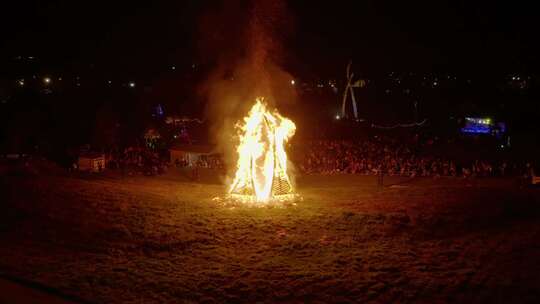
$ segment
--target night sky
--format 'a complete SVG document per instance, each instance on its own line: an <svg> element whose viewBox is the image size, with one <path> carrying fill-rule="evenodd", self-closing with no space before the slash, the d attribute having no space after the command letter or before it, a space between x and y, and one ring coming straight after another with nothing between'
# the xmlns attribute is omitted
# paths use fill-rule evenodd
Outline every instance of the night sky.
<svg viewBox="0 0 540 304"><path fill-rule="evenodd" d="M314 3L314 1L289 1L289 14L287 18L287 32L281 31L275 38L282 41L284 51L282 64L292 72L325 74L341 70L350 57L359 69L365 71L396 70L419 71L446 71L471 70L477 72L488 70L513 71L533 71L538 65L538 45L535 38L536 25L533 4L515 1L498 4L488 1L427 1L404 2L394 1L338 1ZM4 59L20 55L38 57L42 63L58 67L85 67L130 73L144 74L170 64L189 65L193 62L211 62L219 52L207 52L204 48L208 37L219 36L217 40L221 45L212 46L224 50L241 47L235 41L246 14L246 1L163 1L140 4L133 2L103 2L55 1L39 2L11 1L3 5L0 22L3 40L2 55ZM215 24L209 23L209 16L215 16Z"/></svg>

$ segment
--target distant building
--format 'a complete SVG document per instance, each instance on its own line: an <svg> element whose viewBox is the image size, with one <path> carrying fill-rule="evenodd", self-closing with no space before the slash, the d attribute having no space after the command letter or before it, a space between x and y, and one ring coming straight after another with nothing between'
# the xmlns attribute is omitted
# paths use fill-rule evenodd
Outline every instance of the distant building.
<svg viewBox="0 0 540 304"><path fill-rule="evenodd" d="M100 172L105 169L105 158L104 154L100 153L94 153L88 152L90 153L85 153L80 155L78 159L78 169L82 171L96 172Z"/></svg>

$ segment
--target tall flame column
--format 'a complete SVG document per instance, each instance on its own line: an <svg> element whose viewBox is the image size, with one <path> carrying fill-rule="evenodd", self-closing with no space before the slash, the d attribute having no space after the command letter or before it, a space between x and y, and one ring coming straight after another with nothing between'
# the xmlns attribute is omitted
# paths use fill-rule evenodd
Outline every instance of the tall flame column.
<svg viewBox="0 0 540 304"><path fill-rule="evenodd" d="M277 111L269 112L263 98L257 98L256 102L244 119L236 125L240 142L237 148L238 158L234 180L230 187L229 192L233 197L241 200L262 203L274 200L287 200L295 193L287 171L287 156L284 145L294 134L296 128L294 123L290 120L281 116Z"/></svg>

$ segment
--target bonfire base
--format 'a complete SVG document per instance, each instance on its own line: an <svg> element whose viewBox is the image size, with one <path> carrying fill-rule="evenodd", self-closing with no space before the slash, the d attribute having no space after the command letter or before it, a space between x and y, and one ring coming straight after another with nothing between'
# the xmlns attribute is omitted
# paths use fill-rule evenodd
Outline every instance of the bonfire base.
<svg viewBox="0 0 540 304"><path fill-rule="evenodd" d="M256 196L249 195L233 194L229 194L224 197L217 197L212 200L214 200L225 206L241 206L264 207L283 207L296 206L296 202L302 201L303 198L298 194L290 194L276 195L267 201L262 202L258 201Z"/></svg>

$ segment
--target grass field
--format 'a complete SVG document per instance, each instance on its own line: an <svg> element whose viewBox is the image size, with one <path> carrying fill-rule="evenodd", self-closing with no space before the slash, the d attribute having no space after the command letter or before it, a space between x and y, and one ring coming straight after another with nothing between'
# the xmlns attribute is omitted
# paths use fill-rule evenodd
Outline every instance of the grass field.
<svg viewBox="0 0 540 304"><path fill-rule="evenodd" d="M537 189L518 189L512 180L414 179L387 178L384 188L376 187L376 177L347 175L297 177L298 191L304 198L293 206L264 208L223 205L211 198L223 195L225 189L214 172L204 172L201 183L190 182L180 171L159 177L121 177L113 174L101 176L36 175L31 177L7 176L1 178L0 229L0 273L49 286L64 294L75 296L93 303L254 303L258 302L327 303L367 302L384 303L404 302L425 303L457 302L464 303L540 303L540 194Z"/></svg>

